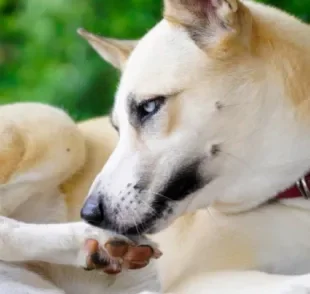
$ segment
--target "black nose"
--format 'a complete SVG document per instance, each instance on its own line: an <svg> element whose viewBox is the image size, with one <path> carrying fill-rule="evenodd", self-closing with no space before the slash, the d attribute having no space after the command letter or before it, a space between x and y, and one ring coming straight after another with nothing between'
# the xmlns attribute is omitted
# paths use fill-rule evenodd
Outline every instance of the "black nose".
<svg viewBox="0 0 310 294"><path fill-rule="evenodd" d="M93 198L90 196L89 198L84 205L84 206L81 211L81 218L90 224L96 226L101 226L103 222L104 217L103 210L103 206L100 200L99 199L97 200Z"/></svg>

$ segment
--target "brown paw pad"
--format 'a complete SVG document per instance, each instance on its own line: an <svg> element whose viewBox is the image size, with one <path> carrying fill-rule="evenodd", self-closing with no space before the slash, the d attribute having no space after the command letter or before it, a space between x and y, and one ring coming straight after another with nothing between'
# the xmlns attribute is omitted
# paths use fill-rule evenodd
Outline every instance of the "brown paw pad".
<svg viewBox="0 0 310 294"><path fill-rule="evenodd" d="M122 264L123 268L134 269L138 269L143 268L148 265L152 258L159 258L161 254L156 248L156 250L151 247L146 245L140 246L136 245L133 243L127 243L123 241L118 241L112 240L106 243L105 247L109 255L115 258L121 258L123 262Z"/></svg>
<svg viewBox="0 0 310 294"><path fill-rule="evenodd" d="M106 243L103 248L99 244L96 240L88 240L85 246L88 253L87 264L86 270L100 270L106 273L111 275L120 273L124 269L140 269L146 267L153 258L158 259L161 255L161 251L154 249L150 246L146 245L139 246L130 241L119 240L115 239L112 239Z"/></svg>
<svg viewBox="0 0 310 294"><path fill-rule="evenodd" d="M110 257L108 253L102 248L100 247L99 243L95 240L87 240L85 246L85 248L88 253L86 264L88 266L84 269L88 271L96 270L100 270L108 274L113 275L120 273L122 269L121 265L121 261Z"/></svg>

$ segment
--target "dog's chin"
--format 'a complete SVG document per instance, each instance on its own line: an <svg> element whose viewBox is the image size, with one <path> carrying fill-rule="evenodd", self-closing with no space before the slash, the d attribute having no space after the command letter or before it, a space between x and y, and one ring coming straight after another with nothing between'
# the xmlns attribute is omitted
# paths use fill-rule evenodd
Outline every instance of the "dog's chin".
<svg viewBox="0 0 310 294"><path fill-rule="evenodd" d="M154 215L146 215L143 221L143 222L130 226L124 226L119 230L116 232L127 236L153 235L159 233L166 229L171 225L172 225L177 218L178 218L178 214L175 214L172 209L169 209L160 217L155 218Z"/></svg>
<svg viewBox="0 0 310 294"><path fill-rule="evenodd" d="M146 219L144 222L135 224L136 225L130 226L124 226L116 231L119 235L120 234L127 236L133 236L150 235L158 233L167 228L172 222L168 221Z"/></svg>
<svg viewBox="0 0 310 294"><path fill-rule="evenodd" d="M133 237L147 235L152 235L161 232L166 227L162 227L154 225L154 226L147 228L142 231L137 229L138 226L138 229L140 225L138 223L137 227L132 227L124 228L120 230L117 230L116 233L126 236L130 237L133 236Z"/></svg>
<svg viewBox="0 0 310 294"><path fill-rule="evenodd" d="M154 226L149 228L146 233L148 235L153 235L161 232L169 227L173 222L174 221L166 221L168 222L163 222L159 224L155 224Z"/></svg>

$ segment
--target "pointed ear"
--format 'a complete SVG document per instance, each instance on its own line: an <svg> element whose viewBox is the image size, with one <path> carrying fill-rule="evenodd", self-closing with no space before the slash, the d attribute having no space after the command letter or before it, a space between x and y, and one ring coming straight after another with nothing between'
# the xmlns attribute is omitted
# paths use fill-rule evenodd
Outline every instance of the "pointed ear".
<svg viewBox="0 0 310 294"><path fill-rule="evenodd" d="M78 34L88 41L88 42L99 55L106 61L119 70L123 70L125 64L128 58L132 51L135 47L138 41L134 40L120 40L108 38L105 38L101 36L90 33L83 29L78 29Z"/></svg>
<svg viewBox="0 0 310 294"><path fill-rule="evenodd" d="M236 37L249 33L248 26L251 26L251 15L247 8L238 0L165 0L165 12L164 17L169 21L185 26L188 30L191 36L199 45L203 47L211 45L217 40L233 36Z"/></svg>

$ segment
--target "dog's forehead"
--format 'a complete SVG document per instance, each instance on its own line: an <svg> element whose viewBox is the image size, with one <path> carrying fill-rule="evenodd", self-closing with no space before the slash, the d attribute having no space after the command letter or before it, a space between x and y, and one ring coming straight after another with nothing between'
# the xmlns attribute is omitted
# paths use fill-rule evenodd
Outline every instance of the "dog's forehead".
<svg viewBox="0 0 310 294"><path fill-rule="evenodd" d="M201 70L207 57L205 53L194 42L184 28L170 23L163 19L159 24L152 29L141 41L133 52L129 59L122 77L119 89L120 91L121 99L132 93L139 99L145 99L160 95L165 95L177 93L187 87L193 80L197 80L197 76L201 74Z"/></svg>

